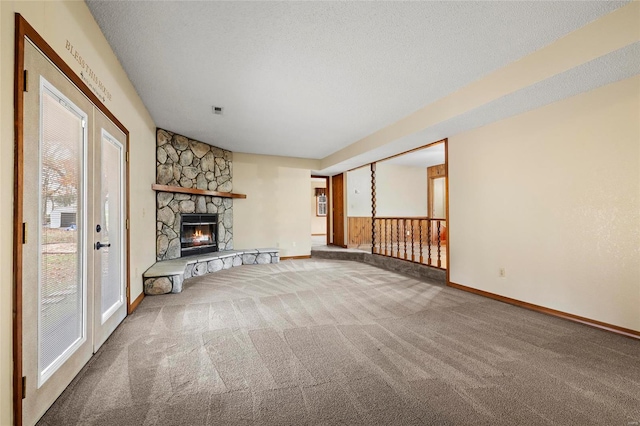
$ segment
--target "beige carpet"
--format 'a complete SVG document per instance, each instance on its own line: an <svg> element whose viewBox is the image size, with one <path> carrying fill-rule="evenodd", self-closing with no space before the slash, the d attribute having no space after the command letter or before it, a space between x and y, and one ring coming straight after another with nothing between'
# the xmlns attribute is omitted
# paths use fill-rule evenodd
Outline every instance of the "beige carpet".
<svg viewBox="0 0 640 426"><path fill-rule="evenodd" d="M640 421L640 342L452 289L415 280L361 263L313 259L235 268L187 281L183 294L146 297L136 312L126 319L40 422L45 425L204 425L575 425L628 425Z"/></svg>

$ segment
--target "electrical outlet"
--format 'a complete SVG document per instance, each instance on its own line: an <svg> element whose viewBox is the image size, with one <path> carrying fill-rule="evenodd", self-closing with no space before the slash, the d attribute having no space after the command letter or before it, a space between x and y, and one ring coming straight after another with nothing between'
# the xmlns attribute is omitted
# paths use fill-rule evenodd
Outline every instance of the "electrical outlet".
<svg viewBox="0 0 640 426"><path fill-rule="evenodd" d="M292 247L296 247L296 242L292 242Z"/></svg>
<svg viewBox="0 0 640 426"><path fill-rule="evenodd" d="M506 277L506 268L502 267L499 270L499 277L504 278Z"/></svg>

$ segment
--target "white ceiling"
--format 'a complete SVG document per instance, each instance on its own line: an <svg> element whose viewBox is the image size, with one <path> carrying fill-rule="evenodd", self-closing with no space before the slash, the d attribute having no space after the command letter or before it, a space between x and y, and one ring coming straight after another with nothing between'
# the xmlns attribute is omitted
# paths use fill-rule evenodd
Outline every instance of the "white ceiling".
<svg viewBox="0 0 640 426"><path fill-rule="evenodd" d="M384 127L482 77L548 44L621 6L626 2L534 2L156 2L134 1L121 2L88 0L89 7L158 127L164 128L232 151L311 158L322 158ZM225 107L224 116L212 115L212 105Z"/></svg>
<svg viewBox="0 0 640 426"><path fill-rule="evenodd" d="M384 161L384 163L410 167L414 167L425 168L445 163L445 148L444 143L439 143L420 150L415 151L389 159Z"/></svg>
<svg viewBox="0 0 640 426"><path fill-rule="evenodd" d="M396 140L391 143L358 155L319 171L314 171L314 174L331 175L394 155L399 152L405 152L427 144L436 141L510 117L514 116L604 85L640 74L640 41L618 50L597 58L525 88L519 90L455 117L415 133Z"/></svg>

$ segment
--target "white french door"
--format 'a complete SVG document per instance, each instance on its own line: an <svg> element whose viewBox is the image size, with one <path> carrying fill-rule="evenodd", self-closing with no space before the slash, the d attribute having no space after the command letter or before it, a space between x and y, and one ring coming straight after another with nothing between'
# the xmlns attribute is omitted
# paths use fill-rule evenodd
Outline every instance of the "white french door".
<svg viewBox="0 0 640 426"><path fill-rule="evenodd" d="M25 68L28 72L28 91L24 92L23 129L24 152L23 197L23 219L27 232L23 252L22 274L23 348L23 374L26 378L25 395L23 402L23 424L35 424L122 320L126 315L125 273L126 269L125 196L126 179L125 168L126 136L32 44L27 42L24 49Z"/></svg>
<svg viewBox="0 0 640 426"><path fill-rule="evenodd" d="M98 349L126 316L125 261L125 217L125 169L126 137L106 116L96 110L94 139L96 147L94 158L94 169L100 171L94 182L96 193L96 203L94 211L94 258L95 272L94 341L94 353Z"/></svg>

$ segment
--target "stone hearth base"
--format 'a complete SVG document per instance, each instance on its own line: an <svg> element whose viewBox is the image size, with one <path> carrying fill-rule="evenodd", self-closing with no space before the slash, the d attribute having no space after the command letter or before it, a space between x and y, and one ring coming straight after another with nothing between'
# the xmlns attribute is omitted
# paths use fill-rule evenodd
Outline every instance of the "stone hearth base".
<svg viewBox="0 0 640 426"><path fill-rule="evenodd" d="M279 263L279 249L252 249L250 250L237 250L217 252L162 261L156 263L143 274L144 282L144 291L146 295L154 295L172 293L181 293L184 279L216 272L221 270L243 265Z"/></svg>

